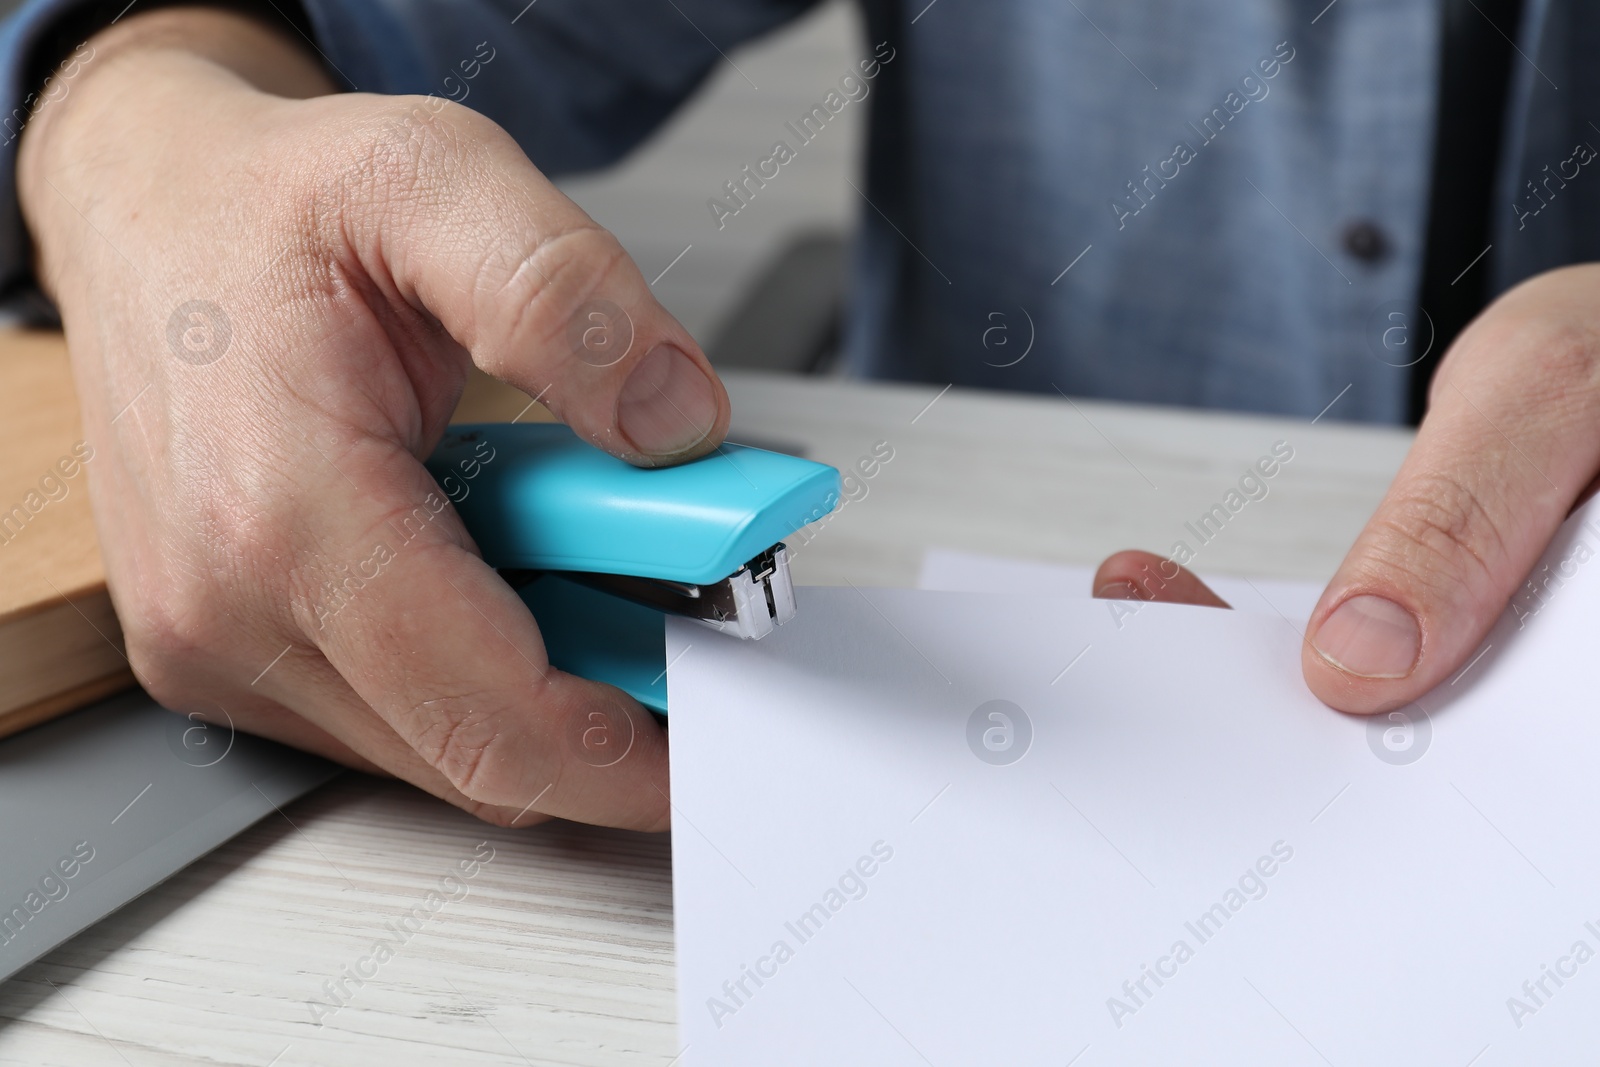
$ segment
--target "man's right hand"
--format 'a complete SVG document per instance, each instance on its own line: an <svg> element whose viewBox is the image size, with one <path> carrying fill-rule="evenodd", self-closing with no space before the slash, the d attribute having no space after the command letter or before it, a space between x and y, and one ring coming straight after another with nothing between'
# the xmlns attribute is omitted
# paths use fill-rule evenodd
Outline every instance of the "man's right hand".
<svg viewBox="0 0 1600 1067"><path fill-rule="evenodd" d="M128 18L100 35L23 133L18 193L37 252L36 272L62 312L90 445L90 488L111 590L139 681L167 706L408 780L494 822L525 825L544 815L654 830L668 825L666 739L654 720L620 691L552 669L531 614L487 564L421 463L441 438L472 363L537 397L584 438L635 464L669 464L711 451L727 430L729 400L697 344L659 304L619 244L549 183L502 130L482 116L436 98L332 94L333 85L299 42L238 14L177 7Z"/></svg>

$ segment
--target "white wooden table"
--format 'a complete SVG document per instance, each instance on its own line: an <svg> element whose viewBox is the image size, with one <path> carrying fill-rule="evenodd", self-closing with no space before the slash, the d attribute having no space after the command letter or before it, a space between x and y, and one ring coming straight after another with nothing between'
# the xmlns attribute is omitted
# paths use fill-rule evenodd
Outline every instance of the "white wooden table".
<svg viewBox="0 0 1600 1067"><path fill-rule="evenodd" d="M0 1063L30 1065L169 1065L668 1064L677 1056L669 839L563 824L518 831L496 830L404 785L349 774L240 837L0 987ZM1389 430L949 390L731 375L736 437L803 444L811 457L845 468L886 440L895 456L795 557L796 577L804 584L911 585L926 547L943 546L1086 564L1122 547L1168 551L1185 523L1210 508L1275 441L1289 441L1296 456L1272 482L1271 496L1240 511L1196 562L1202 570L1320 579L1329 576L1402 460L1410 434ZM415 906L482 843L495 850L462 900L445 904L365 983L334 999L325 988L394 934L387 925Z"/></svg>

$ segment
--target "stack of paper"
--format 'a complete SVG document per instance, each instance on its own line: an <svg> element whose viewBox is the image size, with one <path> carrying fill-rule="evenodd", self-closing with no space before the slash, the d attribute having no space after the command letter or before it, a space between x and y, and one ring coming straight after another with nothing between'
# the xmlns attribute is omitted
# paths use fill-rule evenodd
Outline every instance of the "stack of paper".
<svg viewBox="0 0 1600 1067"><path fill-rule="evenodd" d="M1600 602L1599 532L1578 516L1553 545L1537 589L1493 630L1481 659L1415 706L1372 720L1338 715L1314 700L1300 679L1300 617L1144 604L1132 617L1085 599L846 589L802 589L798 618L762 643L739 642L677 620L670 624L675 896L684 1064L1270 1064L1571 1063L1589 1059L1600 991L1600 856L1591 827L1600 815L1600 718L1593 710L1600 670L1591 649Z"/></svg>

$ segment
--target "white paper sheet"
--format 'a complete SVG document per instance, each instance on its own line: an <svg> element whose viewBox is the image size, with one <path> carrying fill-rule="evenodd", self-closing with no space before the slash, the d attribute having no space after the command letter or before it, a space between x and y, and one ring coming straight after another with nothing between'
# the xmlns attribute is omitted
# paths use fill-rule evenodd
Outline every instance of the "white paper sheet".
<svg viewBox="0 0 1600 1067"><path fill-rule="evenodd" d="M1600 1020L1600 715L1596 714L1600 528L1569 525L1554 547L1537 596L1525 591L1465 673L1395 719L1341 717L1310 697L1299 677L1299 633L1279 616L1148 604L1119 629L1101 602L889 590L803 589L797 618L764 642L741 642L682 621L669 624L675 902L684 1065L1077 1063L1474 1064L1590 1062Z"/></svg>
<svg viewBox="0 0 1600 1067"><path fill-rule="evenodd" d="M1093 567L1013 559L953 549L933 548L925 553L917 587L930 590L1058 596L1081 598L1092 596ZM1308 619L1323 590L1322 583L1213 574L1206 573L1199 576L1235 609L1280 614L1298 624Z"/></svg>

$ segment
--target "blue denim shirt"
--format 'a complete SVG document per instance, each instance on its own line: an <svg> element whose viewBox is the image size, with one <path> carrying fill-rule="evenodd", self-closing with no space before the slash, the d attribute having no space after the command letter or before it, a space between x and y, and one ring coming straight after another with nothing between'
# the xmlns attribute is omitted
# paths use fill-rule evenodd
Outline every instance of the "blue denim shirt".
<svg viewBox="0 0 1600 1067"><path fill-rule="evenodd" d="M909 0L864 0L867 37L849 70L817 70L816 107L774 130L721 189L708 190L703 230L684 241L717 240L845 106L872 109L845 357L863 375L1313 416L1339 398L1326 417L1396 422L1404 416L1409 374L1376 357L1376 309L1417 296L1427 215L1440 26L1438 0ZM316 45L347 85L367 92L432 94L461 100L505 125L542 169L557 174L607 165L648 135L735 47L811 7L808 0L303 0ZM1600 140L1600 11L1585 0L1527 0L1517 38L1492 237L1495 253L1473 269L1492 270L1495 292L1553 266L1600 258L1600 169L1583 162ZM42 30L87 0L31 0L0 33L0 83L17 104L36 87L22 84L24 62ZM0 282L25 277L28 245L14 201L14 117L0 159ZM1380 226L1390 253L1374 262L1346 252L1340 235L1356 219Z"/></svg>

